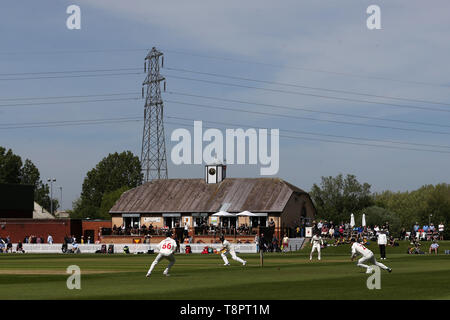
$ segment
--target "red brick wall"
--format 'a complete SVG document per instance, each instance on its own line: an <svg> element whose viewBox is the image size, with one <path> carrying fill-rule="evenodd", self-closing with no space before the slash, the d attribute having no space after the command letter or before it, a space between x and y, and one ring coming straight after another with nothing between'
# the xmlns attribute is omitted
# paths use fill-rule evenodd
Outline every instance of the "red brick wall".
<svg viewBox="0 0 450 320"><path fill-rule="evenodd" d="M45 243L49 234L52 236L55 243L61 243L64 241L64 237L72 235L72 231L78 240L80 235L75 228L71 227L74 223L74 221L67 219L45 219L41 220L25 219L0 219L0 237L5 238L9 235L12 242L22 241L27 236L33 235L37 237L42 237Z"/></svg>
<svg viewBox="0 0 450 320"><path fill-rule="evenodd" d="M99 240L102 241L99 237L99 232L100 228L111 228L112 224L111 220L94 220L96 221L83 220L82 223L82 227L83 233L88 230L93 230L94 232L94 243ZM86 244L88 239L84 239Z"/></svg>

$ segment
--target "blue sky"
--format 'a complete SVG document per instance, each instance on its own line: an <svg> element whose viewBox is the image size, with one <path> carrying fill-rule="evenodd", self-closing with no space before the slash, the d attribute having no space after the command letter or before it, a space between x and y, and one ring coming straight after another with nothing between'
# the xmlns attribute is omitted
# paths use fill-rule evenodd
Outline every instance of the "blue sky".
<svg viewBox="0 0 450 320"><path fill-rule="evenodd" d="M450 29L448 1L433 1L433 7L422 1L278 1L194 1L103 0L53 1L52 0L1 2L0 8L0 124L128 117L143 117L143 100L21 106L10 106L23 101L5 99L121 93L138 93L127 97L138 97L144 77L143 64L147 48L158 47L165 54L165 67L177 68L307 86L440 102L445 104L393 100L210 77L163 69L169 91L295 107L306 107L313 110L436 124L430 126L352 118L321 113L280 110L254 105L246 105L164 94L163 99L273 113L290 114L293 118L221 111L165 102L165 115L203 120L246 124L250 127L265 127L306 131L315 133L449 146L449 135L340 124L294 118L305 117L450 133L450 113L331 99L203 83L173 78L179 76L320 95L450 110L450 44L448 40ZM354 140L302 135L303 139L280 138L280 177L308 191L323 176L352 173L361 181L371 183L373 191L392 190L413 190L425 184L450 182L449 153L403 150L316 141L307 137L344 141ZM87 172L109 153L130 150L140 157L142 121L124 123L44 128L0 129L0 144L33 161L39 167L43 180L53 176L63 188L63 208L68 209L80 193L83 180ZM18 73L110 69L141 68L124 75L44 79L10 80ZM169 177L203 177L202 166L174 166L169 159ZM368 30L366 8L372 4L380 5L382 30ZM68 30L66 9L71 3L81 7L81 30ZM229 177L259 176L259 166L230 166ZM415 148L450 152L449 148L422 147ZM166 136L180 126L166 124ZM168 154L175 143L166 138ZM222 57L227 59L213 59L199 56ZM247 63L241 61L259 62L264 64Z"/></svg>

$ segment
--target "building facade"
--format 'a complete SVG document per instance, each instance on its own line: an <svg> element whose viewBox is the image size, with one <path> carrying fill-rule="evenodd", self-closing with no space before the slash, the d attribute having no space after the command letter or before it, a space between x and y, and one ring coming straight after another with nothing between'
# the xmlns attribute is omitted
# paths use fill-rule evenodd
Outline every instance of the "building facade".
<svg viewBox="0 0 450 320"><path fill-rule="evenodd" d="M236 232L241 226L246 226L252 230L259 227L269 227L274 224L280 232L300 225L302 220L314 218L316 211L308 193L279 178L226 178L226 167L222 165L206 166L204 179L168 179L152 181L125 192L110 210L113 228L135 229L152 227L157 230L187 226L195 234L205 234L217 229L224 230L228 233ZM237 215L245 210L251 212L251 216L243 216ZM215 216L220 210L231 214L226 216Z"/></svg>

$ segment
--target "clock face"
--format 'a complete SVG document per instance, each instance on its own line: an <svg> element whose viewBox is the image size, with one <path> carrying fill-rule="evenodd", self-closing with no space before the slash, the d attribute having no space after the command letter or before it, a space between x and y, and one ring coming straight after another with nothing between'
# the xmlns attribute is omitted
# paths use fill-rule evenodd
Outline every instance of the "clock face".
<svg viewBox="0 0 450 320"><path fill-rule="evenodd" d="M210 175L214 175L216 172L217 171L213 168L210 168L208 172L209 172Z"/></svg>

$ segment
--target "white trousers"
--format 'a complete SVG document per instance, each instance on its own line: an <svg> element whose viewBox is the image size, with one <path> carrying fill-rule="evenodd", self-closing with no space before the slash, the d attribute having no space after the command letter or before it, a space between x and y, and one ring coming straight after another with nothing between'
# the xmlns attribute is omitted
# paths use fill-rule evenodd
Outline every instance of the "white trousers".
<svg viewBox="0 0 450 320"><path fill-rule="evenodd" d="M365 256L364 256L358 260L357 266L360 267L365 268L367 269L371 267L366 264L367 263L371 263L369 264L375 265L387 271L388 267L381 263L376 261L375 256L374 258L373 252L371 255Z"/></svg>
<svg viewBox="0 0 450 320"><path fill-rule="evenodd" d="M310 255L310 259L312 259L313 252L318 251L318 258L320 261L321 257L321 248L320 244L314 244L312 247L312 249Z"/></svg>
<svg viewBox="0 0 450 320"><path fill-rule="evenodd" d="M151 273L156 265L160 262L160 260L164 258L170 261L167 267L164 271L163 273L166 274L168 273L170 269L174 264L176 260L173 254L167 255L166 255L159 253L153 262L151 266L148 271L148 274L152 274Z"/></svg>
<svg viewBox="0 0 450 320"><path fill-rule="evenodd" d="M244 263L244 260L243 260L236 255L235 251L227 251L223 253L222 252L221 256L226 265L227 264L229 263L228 259L226 255L226 253L230 253L231 256L233 260L237 261L241 263Z"/></svg>

